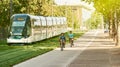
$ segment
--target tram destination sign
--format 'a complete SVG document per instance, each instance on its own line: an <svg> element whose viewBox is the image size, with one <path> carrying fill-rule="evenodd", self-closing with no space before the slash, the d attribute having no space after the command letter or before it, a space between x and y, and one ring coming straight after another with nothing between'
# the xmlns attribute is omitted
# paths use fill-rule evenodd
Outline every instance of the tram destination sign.
<svg viewBox="0 0 120 67"><path fill-rule="evenodd" d="M15 20L22 21L26 20L24 19L26 18L19 17Z"/></svg>

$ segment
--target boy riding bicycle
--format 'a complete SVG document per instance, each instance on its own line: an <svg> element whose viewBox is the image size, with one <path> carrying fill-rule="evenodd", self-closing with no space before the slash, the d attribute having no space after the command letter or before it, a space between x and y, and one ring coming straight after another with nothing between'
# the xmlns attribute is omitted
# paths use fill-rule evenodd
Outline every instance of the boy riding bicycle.
<svg viewBox="0 0 120 67"><path fill-rule="evenodd" d="M61 35L59 39L60 43L61 50L62 52L64 47L65 49L66 37L64 35L64 33L61 33Z"/></svg>
<svg viewBox="0 0 120 67"><path fill-rule="evenodd" d="M75 45L73 43L74 39L74 35L71 30L69 34L68 33L69 38L69 42L71 45L70 44L71 47Z"/></svg>

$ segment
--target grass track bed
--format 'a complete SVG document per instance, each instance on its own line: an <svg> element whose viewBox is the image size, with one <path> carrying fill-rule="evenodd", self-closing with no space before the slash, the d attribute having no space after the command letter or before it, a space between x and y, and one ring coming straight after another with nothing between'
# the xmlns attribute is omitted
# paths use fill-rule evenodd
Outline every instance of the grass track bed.
<svg viewBox="0 0 120 67"><path fill-rule="evenodd" d="M0 52L0 57L3 55L13 52L15 52L21 50L21 48L16 49L6 50L2 52Z"/></svg>
<svg viewBox="0 0 120 67"><path fill-rule="evenodd" d="M25 52L15 56L10 57L5 60L1 62L0 63L1 66L0 67L9 67L13 65L26 60L31 58L35 56L37 56L44 53L49 51L53 49L41 49L43 50L35 51L31 51ZM29 57L28 58L28 56L29 56Z"/></svg>

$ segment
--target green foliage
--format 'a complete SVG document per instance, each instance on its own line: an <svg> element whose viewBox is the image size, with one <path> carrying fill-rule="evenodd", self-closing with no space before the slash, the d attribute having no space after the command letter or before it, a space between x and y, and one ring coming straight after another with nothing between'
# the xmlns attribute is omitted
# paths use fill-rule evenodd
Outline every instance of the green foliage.
<svg viewBox="0 0 120 67"><path fill-rule="evenodd" d="M109 32L110 37L112 37L116 43L117 46L119 39L119 23L120 19L119 21L120 15L120 0L83 0L89 2L94 2L94 6L96 9L96 11L101 12L99 13L103 14L105 22L104 26L105 25L110 25L108 26Z"/></svg>
<svg viewBox="0 0 120 67"><path fill-rule="evenodd" d="M94 2L94 6L98 12L99 12L104 15L104 19L107 20L111 21L109 20L114 19L115 19L115 14L116 12L116 17L119 18L120 18L120 6L119 8L120 4L119 5L120 1L120 0L84 0L82 1L91 2L89 3Z"/></svg>
<svg viewBox="0 0 120 67"><path fill-rule="evenodd" d="M55 5L54 0L31 0L33 1L27 0L12 0L12 3L9 1L11 0L0 0L0 16L1 14L0 19L0 29L6 30L5 31L5 32L0 30L0 37L3 36L7 37L7 32L10 22L10 12L11 14L10 9L11 9L10 5L11 3L12 5L12 14L16 14L23 13L41 16L63 16L67 17L68 22L67 20L67 22L69 27L72 27L72 23L71 25L72 19L71 21L73 14L72 16L71 7L65 6L59 6ZM77 25L76 23L75 25ZM3 34L4 32L4 36Z"/></svg>
<svg viewBox="0 0 120 67"><path fill-rule="evenodd" d="M6 27L7 25L6 23L8 23L9 24L8 20L9 21L9 5L8 5L9 1L6 0L0 0L0 14L1 16L0 16L0 28L2 28L2 27ZM5 23L5 22L7 22Z"/></svg>
<svg viewBox="0 0 120 67"><path fill-rule="evenodd" d="M50 16L66 16L68 20L68 26L72 26L71 22L73 21L71 19L73 18L70 16L73 16L71 10L72 10L71 7L65 6L58 6L54 4L53 0L35 0L31 1L27 0L12 0L12 12L13 14L22 13L26 13L35 15ZM10 16L10 7L11 9L10 4L10 0L1 0L0 3L0 15L3 15L1 16L0 16L1 20L0 18L0 27L4 27L9 26ZM76 23L75 25L77 25Z"/></svg>
<svg viewBox="0 0 120 67"><path fill-rule="evenodd" d="M55 0L31 0L33 1L25 0L12 0L12 12L13 14L22 13L26 13L35 15L48 16L65 16L68 17L68 21L71 22L70 17L72 16L71 12L71 8L67 6L59 6L55 5L53 1ZM1 20L0 18L0 26L4 26L2 25L7 26L9 25L9 23L8 21L10 21L10 7L11 9L10 4L10 0L0 0L0 14L3 16L0 16ZM67 16L66 15L66 13L68 13Z"/></svg>
<svg viewBox="0 0 120 67"><path fill-rule="evenodd" d="M77 16L73 16L74 22L73 26L74 24L74 29L79 29L80 28L80 24L78 18L77 20Z"/></svg>
<svg viewBox="0 0 120 67"><path fill-rule="evenodd" d="M94 12L91 17L91 18L88 19L85 23L85 24L88 29L97 29L98 27L103 21L102 17L103 17L100 13L96 12Z"/></svg>

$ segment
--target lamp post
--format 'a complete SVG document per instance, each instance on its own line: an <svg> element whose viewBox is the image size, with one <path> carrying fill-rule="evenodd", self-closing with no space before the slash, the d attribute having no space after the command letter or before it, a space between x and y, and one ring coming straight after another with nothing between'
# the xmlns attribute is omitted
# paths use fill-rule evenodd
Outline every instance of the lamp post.
<svg viewBox="0 0 120 67"><path fill-rule="evenodd" d="M72 28L74 31L74 23L75 25L74 20L74 14L75 12L73 11L77 10L75 8L71 6L72 16Z"/></svg>
<svg viewBox="0 0 120 67"><path fill-rule="evenodd" d="M67 19L67 2L65 2L65 15Z"/></svg>
<svg viewBox="0 0 120 67"><path fill-rule="evenodd" d="M52 1L52 18L53 16L53 0ZM52 31L52 37L54 34L54 32ZM54 29L52 25L52 29L53 31ZM52 20L53 21L53 17ZM53 22L52 23L53 26Z"/></svg>
<svg viewBox="0 0 120 67"><path fill-rule="evenodd" d="M72 30L74 30L74 23L73 12L74 12L72 8Z"/></svg>
<svg viewBox="0 0 120 67"><path fill-rule="evenodd" d="M53 0L52 1L52 18L53 16Z"/></svg>
<svg viewBox="0 0 120 67"><path fill-rule="evenodd" d="M13 5L12 1L13 0L10 0L10 16L12 16L12 3Z"/></svg>

